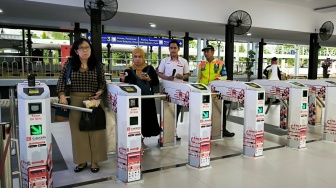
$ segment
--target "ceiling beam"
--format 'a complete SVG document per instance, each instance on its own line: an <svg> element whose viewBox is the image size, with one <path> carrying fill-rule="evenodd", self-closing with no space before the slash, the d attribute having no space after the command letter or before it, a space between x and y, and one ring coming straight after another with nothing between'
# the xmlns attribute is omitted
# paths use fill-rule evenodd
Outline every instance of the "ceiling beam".
<svg viewBox="0 0 336 188"><path fill-rule="evenodd" d="M330 12L336 12L336 5L333 5L324 7L316 8L315 7L314 11L319 12L325 13Z"/></svg>

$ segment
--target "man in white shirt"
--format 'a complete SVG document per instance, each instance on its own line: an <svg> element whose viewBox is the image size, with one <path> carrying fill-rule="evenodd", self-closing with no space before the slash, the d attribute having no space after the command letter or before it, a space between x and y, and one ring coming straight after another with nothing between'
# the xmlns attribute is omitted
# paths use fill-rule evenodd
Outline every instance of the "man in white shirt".
<svg viewBox="0 0 336 188"><path fill-rule="evenodd" d="M173 81L179 81L188 80L190 71L189 69L189 65L186 59L183 58L178 56L178 53L180 49L180 46L177 40L171 40L169 44L169 47L170 57L164 58L160 63L158 70L158 75L161 79ZM176 111L177 120L180 113L182 106L178 105L177 106L177 113ZM181 138L176 135L176 139L179 141Z"/></svg>

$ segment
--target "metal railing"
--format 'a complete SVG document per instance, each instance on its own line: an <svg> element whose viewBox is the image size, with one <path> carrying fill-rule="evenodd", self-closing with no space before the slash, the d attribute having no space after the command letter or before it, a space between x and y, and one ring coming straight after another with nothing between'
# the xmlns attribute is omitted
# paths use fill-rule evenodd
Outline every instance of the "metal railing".
<svg viewBox="0 0 336 188"><path fill-rule="evenodd" d="M11 162L11 158L9 150L10 150L10 145L11 137L10 132L12 131L10 123L0 123L0 174L1 180L0 178L1 183L1 187L5 188L9 188L13 187L12 182L12 175Z"/></svg>
<svg viewBox="0 0 336 188"><path fill-rule="evenodd" d="M51 106L58 107L71 110L75 110L85 112L92 113L93 110L88 108L84 108L75 106L67 105L56 103L51 103Z"/></svg>
<svg viewBox="0 0 336 188"><path fill-rule="evenodd" d="M7 78L11 79L16 78L26 78L30 74L34 74L38 77L44 77L57 78L62 70L62 59L66 59L66 57L53 57L31 56L0 56L0 74L1 78ZM117 77L120 71L122 71L132 64L133 62L131 58L103 58L104 68L106 73L112 75L112 77ZM198 66L201 61L189 60L189 67L191 76L197 76ZM234 74L242 74L245 70L245 62L234 61ZM155 68L157 68L162 59L146 59L147 63Z"/></svg>

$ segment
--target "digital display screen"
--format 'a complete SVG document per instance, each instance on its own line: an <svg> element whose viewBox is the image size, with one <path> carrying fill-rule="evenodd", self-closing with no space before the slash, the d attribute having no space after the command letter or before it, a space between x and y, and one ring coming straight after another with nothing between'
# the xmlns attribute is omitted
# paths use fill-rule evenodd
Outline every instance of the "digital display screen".
<svg viewBox="0 0 336 188"><path fill-rule="evenodd" d="M258 100L263 100L264 98L264 93L258 93Z"/></svg>
<svg viewBox="0 0 336 188"><path fill-rule="evenodd" d="M247 85L254 88L261 88L258 84L250 82L246 82L248 83L244 83Z"/></svg>
<svg viewBox="0 0 336 188"><path fill-rule="evenodd" d="M210 96L208 95L204 95L203 98L202 103L209 103L210 101Z"/></svg>
<svg viewBox="0 0 336 188"><path fill-rule="evenodd" d="M326 81L326 82L331 84L336 85L336 82L330 81Z"/></svg>
<svg viewBox="0 0 336 188"><path fill-rule="evenodd" d="M42 108L41 103L28 103L28 106L29 114L42 114Z"/></svg>
<svg viewBox="0 0 336 188"><path fill-rule="evenodd" d="M30 125L30 135L33 135L31 136L36 135L41 135L42 133L42 125Z"/></svg>
<svg viewBox="0 0 336 188"><path fill-rule="evenodd" d="M133 125L138 125L138 117L137 116L135 117L130 117L130 123L131 127Z"/></svg>
<svg viewBox="0 0 336 188"><path fill-rule="evenodd" d="M258 114L259 114L263 113L263 107L258 107Z"/></svg>
<svg viewBox="0 0 336 188"><path fill-rule="evenodd" d="M303 103L302 106L303 111L304 110L307 109L307 103Z"/></svg>
<svg viewBox="0 0 336 188"><path fill-rule="evenodd" d="M39 92L38 88L28 88L28 94L31 95L39 94Z"/></svg>
<svg viewBox="0 0 336 188"><path fill-rule="evenodd" d="M134 92L135 91L133 87L125 87L125 90L129 92Z"/></svg>
<svg viewBox="0 0 336 188"><path fill-rule="evenodd" d="M137 89L133 86L119 86L120 88L121 89L126 92L129 93L136 93L137 91Z"/></svg>
<svg viewBox="0 0 336 188"><path fill-rule="evenodd" d="M307 97L308 95L308 90L303 90L303 97Z"/></svg>
<svg viewBox="0 0 336 188"><path fill-rule="evenodd" d="M210 118L209 115L210 117L209 111L203 111L202 114L202 119L206 119Z"/></svg>
<svg viewBox="0 0 336 188"><path fill-rule="evenodd" d="M139 107L138 99L136 98L132 98L134 99L129 99L129 108L134 108Z"/></svg>
<svg viewBox="0 0 336 188"><path fill-rule="evenodd" d="M203 90L207 90L207 87L201 84L189 84L192 86L198 89Z"/></svg>
<svg viewBox="0 0 336 188"><path fill-rule="evenodd" d="M302 84L297 82L289 82L292 84L300 87L304 87L306 86Z"/></svg>

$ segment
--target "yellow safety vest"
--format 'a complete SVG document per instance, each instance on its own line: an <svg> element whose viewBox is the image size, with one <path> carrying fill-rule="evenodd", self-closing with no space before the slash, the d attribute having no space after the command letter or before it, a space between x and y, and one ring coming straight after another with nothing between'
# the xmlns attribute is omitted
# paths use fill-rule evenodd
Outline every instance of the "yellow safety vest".
<svg viewBox="0 0 336 188"><path fill-rule="evenodd" d="M226 68L224 62L220 60L216 59L215 59L211 62L202 61L199 65L198 70L198 82L203 84L208 85L209 83L210 82L216 80L214 79L226 80L227 78Z"/></svg>

